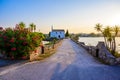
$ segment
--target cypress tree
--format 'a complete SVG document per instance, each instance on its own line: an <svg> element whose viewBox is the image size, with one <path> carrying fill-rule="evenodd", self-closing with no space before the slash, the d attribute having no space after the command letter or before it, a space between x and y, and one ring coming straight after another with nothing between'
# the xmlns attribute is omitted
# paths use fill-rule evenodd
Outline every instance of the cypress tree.
<svg viewBox="0 0 120 80"><path fill-rule="evenodd" d="M65 36L68 37L69 37L69 33L67 29Z"/></svg>

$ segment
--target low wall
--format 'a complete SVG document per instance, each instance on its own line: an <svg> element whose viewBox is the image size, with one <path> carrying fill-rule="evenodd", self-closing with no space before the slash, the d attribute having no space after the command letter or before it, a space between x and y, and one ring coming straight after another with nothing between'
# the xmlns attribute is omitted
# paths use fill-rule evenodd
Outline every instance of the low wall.
<svg viewBox="0 0 120 80"><path fill-rule="evenodd" d="M35 51L31 52L30 53L30 61L33 61L38 59L41 53L42 54L50 53L50 51L56 49L60 44L62 40L57 41L55 44L48 45L44 45L43 48L44 51L42 53L42 46L41 46L37 48L36 49Z"/></svg>
<svg viewBox="0 0 120 80"><path fill-rule="evenodd" d="M36 50L31 52L30 53L30 61L36 60L42 52L41 49L42 51L41 47L40 47L36 48Z"/></svg>
<svg viewBox="0 0 120 80"><path fill-rule="evenodd" d="M116 58L109 52L105 46L104 42L99 42L97 46L96 46L98 50L98 52L99 58L103 60L104 61L106 61L104 62L112 65L117 63Z"/></svg>
<svg viewBox="0 0 120 80"><path fill-rule="evenodd" d="M78 44L88 51L90 54L98 58L103 61L103 62L107 64L114 65L120 62L117 61L120 61L120 59L115 58L107 49L105 46L104 42L98 42L97 46L88 46L83 43L85 42L77 42L77 44Z"/></svg>
<svg viewBox="0 0 120 80"><path fill-rule="evenodd" d="M32 61L37 60L40 55L40 54L44 54L49 52L49 50L53 49L53 45L44 45L43 48L43 52L42 50L42 46L41 46L35 49L37 50L30 52L30 61Z"/></svg>

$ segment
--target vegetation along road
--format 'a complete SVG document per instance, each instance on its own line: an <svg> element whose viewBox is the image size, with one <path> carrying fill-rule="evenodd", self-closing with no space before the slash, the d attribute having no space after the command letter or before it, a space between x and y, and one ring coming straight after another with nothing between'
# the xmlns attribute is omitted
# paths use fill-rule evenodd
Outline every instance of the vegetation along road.
<svg viewBox="0 0 120 80"><path fill-rule="evenodd" d="M8 70L9 69L3 70L5 71L0 72L0 80L120 80L120 66L112 66L106 65L101 63L89 54L81 47L79 46L75 43L69 39L64 39L62 44L58 49L56 53L50 57L44 60L40 61L27 63L23 65L16 67L14 67Z"/></svg>

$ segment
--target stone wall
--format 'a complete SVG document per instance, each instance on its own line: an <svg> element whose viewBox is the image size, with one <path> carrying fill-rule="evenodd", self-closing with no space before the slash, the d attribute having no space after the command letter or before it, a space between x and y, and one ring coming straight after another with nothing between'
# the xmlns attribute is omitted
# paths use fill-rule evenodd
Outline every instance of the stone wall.
<svg viewBox="0 0 120 80"><path fill-rule="evenodd" d="M98 50L99 58L105 61L105 63L107 63L113 65L117 63L116 58L109 52L105 46L104 42L99 42L97 46L96 46L99 51Z"/></svg>
<svg viewBox="0 0 120 80"><path fill-rule="evenodd" d="M30 52L30 61L36 60L38 58L42 51L41 52L41 47L40 47L36 48L36 49L37 50Z"/></svg>
<svg viewBox="0 0 120 80"><path fill-rule="evenodd" d="M41 46L35 49L37 50L30 52L30 61L32 61L37 60L41 53L42 54L44 54L49 52L49 50L53 49L53 45L45 45L43 46L44 52L42 53L42 46Z"/></svg>
<svg viewBox="0 0 120 80"><path fill-rule="evenodd" d="M56 49L60 44L62 40L57 41L55 44L48 45L44 45L44 53L42 53L42 46L41 46L35 49L37 50L30 52L30 61L33 61L38 59L41 53L42 54L50 53L50 51Z"/></svg>
<svg viewBox="0 0 120 80"><path fill-rule="evenodd" d="M120 59L119 58L115 58L107 49L105 46L104 42L98 42L97 46L88 46L83 43L85 42L77 42L77 44L78 44L88 51L89 53L97 58L98 58L103 61L103 62L107 64L114 65L118 63L119 63Z"/></svg>

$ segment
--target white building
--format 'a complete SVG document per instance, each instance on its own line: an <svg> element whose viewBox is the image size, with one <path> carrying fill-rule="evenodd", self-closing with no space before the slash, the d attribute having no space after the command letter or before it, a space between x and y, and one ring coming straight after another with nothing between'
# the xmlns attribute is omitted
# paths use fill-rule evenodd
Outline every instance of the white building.
<svg viewBox="0 0 120 80"><path fill-rule="evenodd" d="M50 33L50 37L51 37L55 38L53 37L60 39L65 38L65 31L62 29L53 29L53 26Z"/></svg>

